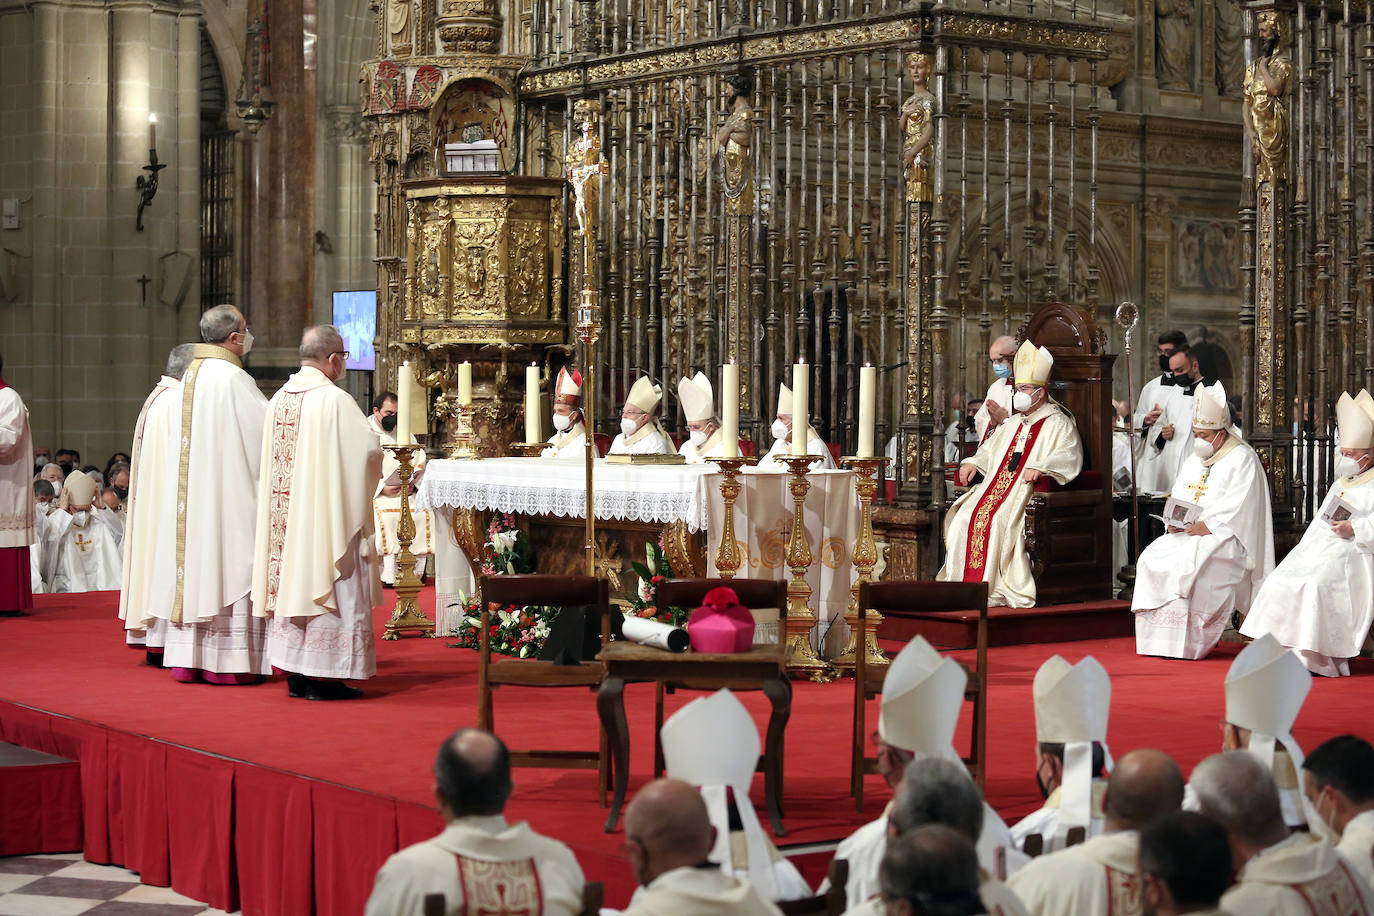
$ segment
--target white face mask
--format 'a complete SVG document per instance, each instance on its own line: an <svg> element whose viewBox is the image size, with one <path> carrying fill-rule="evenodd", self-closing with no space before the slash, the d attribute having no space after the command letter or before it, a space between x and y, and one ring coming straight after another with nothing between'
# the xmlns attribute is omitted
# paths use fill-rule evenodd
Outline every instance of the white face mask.
<svg viewBox="0 0 1374 916"><path fill-rule="evenodd" d="M35 508L38 515L47 516L52 510L53 506L53 502L35 502Z"/></svg>
<svg viewBox="0 0 1374 916"><path fill-rule="evenodd" d="M703 430L692 430L689 435L689 439L692 445L697 448L704 446L708 438L707 433Z"/></svg>
<svg viewBox="0 0 1374 916"><path fill-rule="evenodd" d="M1214 447L1212 442L1198 438L1193 439L1193 448L1194 452L1199 458L1206 459L1212 456L1214 452Z"/></svg>
<svg viewBox="0 0 1374 916"><path fill-rule="evenodd" d="M636 433L639 427L635 420L627 418L623 418L620 425L623 435L628 437Z"/></svg>
<svg viewBox="0 0 1374 916"><path fill-rule="evenodd" d="M88 522L90 518L90 510L81 510L72 513L72 524L78 527L84 527Z"/></svg>
<svg viewBox="0 0 1374 916"><path fill-rule="evenodd" d="M775 418L771 426L770 431L776 440L785 440L789 432L788 426L781 420Z"/></svg>
<svg viewBox="0 0 1374 916"><path fill-rule="evenodd" d="M572 424L572 420L571 415L555 413L552 417L554 428L560 432L566 431Z"/></svg>
<svg viewBox="0 0 1374 916"><path fill-rule="evenodd" d="M1307 818L1310 830L1317 838L1325 840L1333 845L1339 844L1341 836L1321 812L1321 798L1320 794L1315 805L1305 798L1303 800L1308 813Z"/></svg>
<svg viewBox="0 0 1374 916"><path fill-rule="evenodd" d="M254 342L254 338L251 329L247 329L244 333L244 337L242 347L242 356L247 356L251 350Z"/></svg>
<svg viewBox="0 0 1374 916"><path fill-rule="evenodd" d="M1335 467L1335 472L1338 477L1354 477L1361 473L1359 460L1354 458L1342 455L1336 462Z"/></svg>
<svg viewBox="0 0 1374 916"><path fill-rule="evenodd" d="M1013 408L1018 412L1027 412L1031 406L1032 400L1032 395L1026 392L1016 391L1013 397Z"/></svg>

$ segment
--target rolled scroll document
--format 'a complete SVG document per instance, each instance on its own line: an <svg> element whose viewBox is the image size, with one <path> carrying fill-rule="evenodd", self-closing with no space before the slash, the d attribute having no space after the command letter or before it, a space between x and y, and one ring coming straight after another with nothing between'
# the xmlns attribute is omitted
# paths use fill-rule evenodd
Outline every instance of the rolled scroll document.
<svg viewBox="0 0 1374 916"><path fill-rule="evenodd" d="M674 652L683 652L690 646L690 640L686 630L658 621L627 615L623 621L622 630L623 638L642 644Z"/></svg>

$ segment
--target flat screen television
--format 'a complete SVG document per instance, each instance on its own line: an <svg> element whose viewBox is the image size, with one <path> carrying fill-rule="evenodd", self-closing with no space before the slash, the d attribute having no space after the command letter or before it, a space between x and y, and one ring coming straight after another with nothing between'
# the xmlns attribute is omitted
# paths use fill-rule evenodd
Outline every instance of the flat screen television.
<svg viewBox="0 0 1374 916"><path fill-rule="evenodd" d="M345 369L371 371L375 370L375 355L373 344L376 332L376 290L357 290L353 291L337 291L333 293L333 323L339 330L344 341L344 347L350 352Z"/></svg>

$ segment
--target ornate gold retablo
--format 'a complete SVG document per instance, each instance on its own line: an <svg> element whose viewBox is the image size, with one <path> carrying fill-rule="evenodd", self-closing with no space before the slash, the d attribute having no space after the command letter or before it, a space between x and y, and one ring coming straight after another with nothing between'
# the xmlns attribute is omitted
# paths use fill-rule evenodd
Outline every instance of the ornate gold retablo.
<svg viewBox="0 0 1374 916"><path fill-rule="evenodd" d="M556 209L561 205L562 179L497 175L436 178L403 182L407 210L400 337L403 343L430 346L497 343L534 344L562 342L564 334L562 309L553 293L561 280L553 240Z"/></svg>

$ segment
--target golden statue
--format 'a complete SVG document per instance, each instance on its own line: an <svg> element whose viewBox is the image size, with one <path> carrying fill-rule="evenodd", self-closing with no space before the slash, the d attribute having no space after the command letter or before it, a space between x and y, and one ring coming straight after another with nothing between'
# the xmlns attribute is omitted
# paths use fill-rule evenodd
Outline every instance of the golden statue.
<svg viewBox="0 0 1374 916"><path fill-rule="evenodd" d="M574 118L581 132L580 138L573 143L567 155L568 177L574 192L574 212L583 241L583 254L584 284L590 288L595 250L595 220L598 212L597 201L597 188L600 176L608 173L609 167L601 152L601 141L595 136L597 104L594 100L582 99L574 103Z"/></svg>
<svg viewBox="0 0 1374 916"><path fill-rule="evenodd" d="M1257 21L1261 53L1247 66L1244 81L1244 125L1251 142L1256 165L1255 178L1257 184L1285 180L1287 176L1289 119L1285 96L1294 69L1286 47L1285 24L1277 11L1266 11L1259 14Z"/></svg>
<svg viewBox="0 0 1374 916"><path fill-rule="evenodd" d="M716 135L717 152L724 158L724 189L727 213L732 216L753 215L754 205L751 152L752 138L751 111L749 102L754 82L752 72L746 69L725 77L726 104L731 107L731 112Z"/></svg>
<svg viewBox="0 0 1374 916"><path fill-rule="evenodd" d="M927 90L931 69L930 55L923 52L908 54L907 65L913 84L913 93L902 105L898 131L902 139L901 159L906 178L906 201L911 202L931 202L933 198L933 179L928 150L934 138L935 97Z"/></svg>

